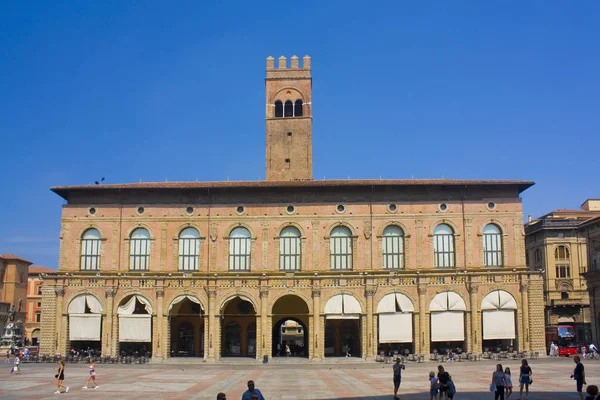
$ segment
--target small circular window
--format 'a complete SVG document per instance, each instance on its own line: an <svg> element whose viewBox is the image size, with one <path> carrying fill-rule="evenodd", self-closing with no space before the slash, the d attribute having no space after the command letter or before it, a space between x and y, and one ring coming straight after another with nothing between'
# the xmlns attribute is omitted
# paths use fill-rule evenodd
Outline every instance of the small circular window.
<svg viewBox="0 0 600 400"><path fill-rule="evenodd" d="M191 215L192 214L194 210L193 207L187 207L186 209L186 213L189 215Z"/></svg>
<svg viewBox="0 0 600 400"><path fill-rule="evenodd" d="M346 208L343 204L339 204L338 206L337 204L336 210L338 213L342 213L345 212Z"/></svg>
<svg viewBox="0 0 600 400"><path fill-rule="evenodd" d="M241 206L239 206L236 208L236 212L239 214L243 214L245 211L245 207Z"/></svg>
<svg viewBox="0 0 600 400"><path fill-rule="evenodd" d="M388 211L394 213L397 211L397 205L392 203L388 205Z"/></svg>
<svg viewBox="0 0 600 400"><path fill-rule="evenodd" d="M287 132L287 136L290 137L292 136L292 132Z"/></svg>
<svg viewBox="0 0 600 400"><path fill-rule="evenodd" d="M138 213L139 214L143 214L145 210L144 207L138 207L137 211Z"/></svg>
<svg viewBox="0 0 600 400"><path fill-rule="evenodd" d="M289 214L293 214L295 211L295 207L291 205L288 205L286 208L286 212Z"/></svg>
<svg viewBox="0 0 600 400"><path fill-rule="evenodd" d="M487 204L487 208L491 210L495 209L496 208L496 204L493 202L488 202Z"/></svg>
<svg viewBox="0 0 600 400"><path fill-rule="evenodd" d="M92 215L94 215L96 213L96 209L93 207L92 206L89 210L89 214Z"/></svg>
<svg viewBox="0 0 600 400"><path fill-rule="evenodd" d="M448 207L446 203L442 203L440 204L439 205L439 210L443 212L447 211Z"/></svg>

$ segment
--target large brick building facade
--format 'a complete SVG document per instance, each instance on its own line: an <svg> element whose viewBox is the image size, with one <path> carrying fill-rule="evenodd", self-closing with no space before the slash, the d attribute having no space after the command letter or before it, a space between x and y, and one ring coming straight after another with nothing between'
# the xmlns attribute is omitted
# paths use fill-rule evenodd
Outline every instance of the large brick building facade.
<svg viewBox="0 0 600 400"><path fill-rule="evenodd" d="M526 351L544 351L543 279L540 273L526 269L522 209L519 194L533 183L526 181L410 180L370 180L312 181L312 130L310 58L304 56L302 67L294 56L288 69L285 58L267 60L267 180L250 182L188 182L56 187L52 189L68 202L63 206L59 273L44 276L41 353L65 353L72 347L96 347L106 355L147 348L157 360L181 355L202 357L210 361L228 356L271 357L281 353L283 331L295 326L294 354L316 360L344 354L371 360L381 351L395 350L421 354L458 348L471 352L500 347Z"/></svg>

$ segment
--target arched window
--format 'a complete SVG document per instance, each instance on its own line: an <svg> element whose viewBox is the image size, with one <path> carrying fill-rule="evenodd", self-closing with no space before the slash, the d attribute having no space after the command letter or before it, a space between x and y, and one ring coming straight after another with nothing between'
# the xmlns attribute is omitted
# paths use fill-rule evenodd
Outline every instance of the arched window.
<svg viewBox="0 0 600 400"><path fill-rule="evenodd" d="M229 269L231 270L250 271L251 240L250 232L245 228L240 227L233 229L230 235L229 256Z"/></svg>
<svg viewBox="0 0 600 400"><path fill-rule="evenodd" d="M130 239L130 270L148 270L149 266L150 248L150 234L145 228L139 228L132 233Z"/></svg>
<svg viewBox="0 0 600 400"><path fill-rule="evenodd" d="M287 271L297 271L301 269L300 260L301 262L301 235L299 230L291 225L281 230L279 241L280 263L280 269Z"/></svg>
<svg viewBox="0 0 600 400"><path fill-rule="evenodd" d="M434 231L434 249L435 267L455 267L454 233L451 227L445 224L439 224Z"/></svg>
<svg viewBox="0 0 600 400"><path fill-rule="evenodd" d="M275 116L276 118L280 118L283 117L283 103L279 100L275 102Z"/></svg>
<svg viewBox="0 0 600 400"><path fill-rule="evenodd" d="M569 249L565 246L560 245L555 250L556 278L570 278L570 254Z"/></svg>
<svg viewBox="0 0 600 400"><path fill-rule="evenodd" d="M89 229L82 235L81 246L81 251L80 270L100 270L100 259L101 237L100 232L96 229Z"/></svg>
<svg viewBox="0 0 600 400"><path fill-rule="evenodd" d="M352 269L352 238L351 231L347 228L343 226L338 226L331 231L330 240L330 254L331 269L336 270L348 270Z"/></svg>
<svg viewBox="0 0 600 400"><path fill-rule="evenodd" d="M542 253L541 249L537 248L539 249L535 249L534 256L534 261L536 265L541 264L542 262Z"/></svg>
<svg viewBox="0 0 600 400"><path fill-rule="evenodd" d="M294 106L294 115L295 117L299 117L303 115L303 101L299 99L300 100L296 100Z"/></svg>
<svg viewBox="0 0 600 400"><path fill-rule="evenodd" d="M199 267L200 239L199 233L196 229L189 227L180 232L179 239L179 271L197 271Z"/></svg>
<svg viewBox="0 0 600 400"><path fill-rule="evenodd" d="M400 227L393 225L386 227L383 233L382 249L383 251L383 268L390 269L404 268L404 233Z"/></svg>
<svg viewBox="0 0 600 400"><path fill-rule="evenodd" d="M484 227L483 232L484 265L487 267L499 267L503 265L502 248L502 237L500 229L494 224L489 224Z"/></svg>
<svg viewBox="0 0 600 400"><path fill-rule="evenodd" d="M293 103L289 100L288 99L285 103L284 113L284 117L293 117Z"/></svg>

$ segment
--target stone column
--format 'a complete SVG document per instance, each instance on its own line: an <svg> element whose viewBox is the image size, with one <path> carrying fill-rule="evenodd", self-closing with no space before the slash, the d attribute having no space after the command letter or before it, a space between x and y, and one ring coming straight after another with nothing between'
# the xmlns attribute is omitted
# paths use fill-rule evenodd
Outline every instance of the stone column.
<svg viewBox="0 0 600 400"><path fill-rule="evenodd" d="M310 348L310 353L313 360L322 360L324 356L324 349L321 344L319 340L321 339L320 336L321 327L320 320L320 304L321 288L313 288L312 292L313 304L313 321L311 334L313 338L312 343L314 344L313 348Z"/></svg>
<svg viewBox="0 0 600 400"><path fill-rule="evenodd" d="M530 351L530 335L529 312L529 304L528 295L529 283L521 283L520 288L521 293L521 297L522 323L522 332L519 333L522 338L523 348L520 350L525 351Z"/></svg>
<svg viewBox="0 0 600 400"><path fill-rule="evenodd" d="M268 287L260 287L260 298L261 302L260 315L260 336L257 340L257 357L259 358L265 355L271 360L271 354L270 348L267 347L268 340L267 335L270 331L268 328L268 299L269 291Z"/></svg>
<svg viewBox="0 0 600 400"><path fill-rule="evenodd" d="M373 287L369 287L365 289L366 305L366 344L367 342L365 358L368 360L374 360L376 355L376 348L373 331L373 297L377 289Z"/></svg>
<svg viewBox="0 0 600 400"><path fill-rule="evenodd" d="M114 331L115 327L113 320L113 316L114 298L116 294L116 288L109 288L105 290L106 304L106 318L103 322L103 328L106 332L105 340L102 344L102 354L104 355L113 356L116 348L116 342L117 336Z"/></svg>
<svg viewBox="0 0 600 400"><path fill-rule="evenodd" d="M156 290L157 303L156 307L157 323L156 341L153 343L152 356L158 360L165 359L170 356L167 352L167 341L168 335L166 331L168 328L168 324L165 317L164 312L164 292L161 288Z"/></svg>
<svg viewBox="0 0 600 400"><path fill-rule="evenodd" d="M204 313L203 320L203 359L206 360L208 359L208 354L209 332L209 320L208 316Z"/></svg>
<svg viewBox="0 0 600 400"><path fill-rule="evenodd" d="M477 354L482 352L482 346L481 339L483 336L479 334L479 330L478 330L480 318L479 319L478 300L478 285L472 283L469 288L470 297L471 317L471 331L469 332L470 338L470 342L469 351L472 353L477 353Z"/></svg>
<svg viewBox="0 0 600 400"><path fill-rule="evenodd" d="M217 343L216 337L217 333L216 324L220 323L219 322L219 317L216 313L216 297L217 291L213 288L206 288L208 296L208 313L209 331L208 354L208 360L213 361L217 359L216 355L218 351L216 348L215 343Z"/></svg>
<svg viewBox="0 0 600 400"><path fill-rule="evenodd" d="M54 349L55 347L55 354L66 355L66 354L63 349L66 345L66 340L68 340L68 328L66 324L63 325L63 305L65 290L63 287L58 287L55 289L56 299L56 335ZM64 341L64 344L60 343Z"/></svg>
<svg viewBox="0 0 600 400"><path fill-rule="evenodd" d="M426 292L426 287L418 287L419 305L419 325L418 340L420 344L420 354L424 354L426 355L430 353L429 325L427 322L427 317L426 310L427 306L425 298Z"/></svg>

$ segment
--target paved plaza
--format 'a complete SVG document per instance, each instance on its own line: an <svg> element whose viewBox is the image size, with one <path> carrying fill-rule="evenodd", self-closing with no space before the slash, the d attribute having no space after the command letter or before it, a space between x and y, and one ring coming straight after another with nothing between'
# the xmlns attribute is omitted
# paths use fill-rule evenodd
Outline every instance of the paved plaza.
<svg viewBox="0 0 600 400"><path fill-rule="evenodd" d="M305 360L277 360L265 365L246 360L236 360L213 364L195 363L186 360L140 365L96 364L100 389L82 390L88 371L87 364L66 364L66 384L71 387L69 393L55 394L54 377L57 364L23 364L22 375L10 375L10 364L1 364L5 372L0 375L0 399L48 399L52 398L95 399L215 399L218 392L224 391L230 399L239 399L246 388L246 381L252 378L267 400L276 399L286 400L303 399L367 399L371 400L392 399L392 364L352 362L342 359L327 363L310 363ZM568 378L575 365L571 358L533 360L530 364L534 373L530 400L552 400L577 399L574 380ZM496 361L444 363L457 385L456 399L493 399L493 394L487 390ZM427 392L428 371L436 369L437 364L432 362L418 363L409 362L404 372L400 394L401 400L429 399ZM600 360L584 362L588 384L600 384ZM503 365L511 368L515 383L520 360L505 361ZM510 398L518 399L518 392Z"/></svg>

